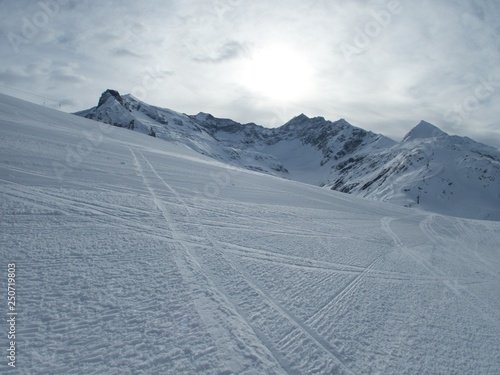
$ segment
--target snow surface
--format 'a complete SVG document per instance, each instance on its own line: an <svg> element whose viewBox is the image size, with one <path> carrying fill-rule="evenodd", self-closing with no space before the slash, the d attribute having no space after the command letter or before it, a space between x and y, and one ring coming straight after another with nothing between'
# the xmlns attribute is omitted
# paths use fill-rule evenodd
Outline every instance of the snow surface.
<svg viewBox="0 0 500 375"><path fill-rule="evenodd" d="M184 146L45 108L0 95L0 254L2 261L2 301L6 301L6 264L16 262L18 314L17 331L18 363L11 372L3 355L0 371L15 374L446 374L500 374L500 222L461 219L386 204L225 165ZM3 318L0 346L7 349L7 322Z"/></svg>

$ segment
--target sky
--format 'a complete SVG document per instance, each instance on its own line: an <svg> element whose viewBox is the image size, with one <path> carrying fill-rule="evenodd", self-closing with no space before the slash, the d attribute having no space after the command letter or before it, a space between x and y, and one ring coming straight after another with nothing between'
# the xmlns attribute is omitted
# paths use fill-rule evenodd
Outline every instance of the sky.
<svg viewBox="0 0 500 375"><path fill-rule="evenodd" d="M252 0L146 0L140 1L0 0L0 92L68 112L75 112L97 105L100 94L108 88L131 94L147 103L189 114L203 112L244 123L253 122L266 127L280 126L301 113L310 117L321 116L333 121L342 117L352 124L399 140L422 119L430 122L451 134L463 135L500 148L500 3L496 0L424 0L417 2L406 0Z"/></svg>

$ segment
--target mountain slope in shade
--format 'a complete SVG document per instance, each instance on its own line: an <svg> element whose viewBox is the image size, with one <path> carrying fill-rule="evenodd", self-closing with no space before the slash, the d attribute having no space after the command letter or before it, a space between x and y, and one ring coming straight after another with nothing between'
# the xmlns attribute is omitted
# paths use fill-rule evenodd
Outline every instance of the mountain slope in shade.
<svg viewBox="0 0 500 375"><path fill-rule="evenodd" d="M398 143L382 135L373 133L351 125L343 119L333 122L320 117L310 118L303 114L292 119L281 127L270 129L252 123L241 124L229 119L221 119L205 113L191 116L162 108L151 106L136 99L130 95L120 96L115 90L107 90L101 97L98 106L76 114L81 116L134 130L163 139L183 144L200 153L233 165L368 198L380 200L408 207L421 207L431 211L471 218L500 220L500 150L463 137L451 136L430 123L422 121L416 126Z"/></svg>

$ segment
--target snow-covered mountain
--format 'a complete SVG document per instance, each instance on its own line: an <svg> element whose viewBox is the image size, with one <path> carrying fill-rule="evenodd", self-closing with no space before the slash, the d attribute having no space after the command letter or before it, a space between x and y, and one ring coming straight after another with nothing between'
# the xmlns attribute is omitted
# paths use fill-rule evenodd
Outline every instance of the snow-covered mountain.
<svg viewBox="0 0 500 375"><path fill-rule="evenodd" d="M363 159L352 159L335 166L340 176L332 185L334 189L381 200L410 206L418 204L427 210L465 217L500 220L500 152L494 148L474 141L469 138L449 135L429 123L422 121L404 137L403 141L379 152L366 155Z"/></svg>
<svg viewBox="0 0 500 375"><path fill-rule="evenodd" d="M320 117L310 118L302 113L279 128L270 129L251 123L244 125L228 119L221 119L205 113L192 116L149 105L129 95L121 95L113 90L108 90L102 94L96 107L76 113L81 116L137 131L163 139L184 144L196 151L233 165L348 193L410 207L418 205L428 210L463 217L500 220L500 150L463 137L451 136L423 120L407 134L401 142L396 142L382 135L373 133L351 125L343 119L333 122Z"/></svg>

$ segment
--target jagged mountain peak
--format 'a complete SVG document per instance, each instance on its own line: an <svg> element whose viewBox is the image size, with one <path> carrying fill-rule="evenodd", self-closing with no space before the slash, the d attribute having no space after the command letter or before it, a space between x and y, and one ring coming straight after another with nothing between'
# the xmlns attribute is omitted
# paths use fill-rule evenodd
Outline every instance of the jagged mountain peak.
<svg viewBox="0 0 500 375"><path fill-rule="evenodd" d="M303 113L302 113L299 115L294 117L291 121L305 121L311 119L308 116Z"/></svg>
<svg viewBox="0 0 500 375"><path fill-rule="evenodd" d="M112 97L116 99L120 104L123 104L123 99L119 93L118 91L111 89L107 89L106 91L102 93L98 103L97 107L101 107L104 103L106 103L109 98Z"/></svg>
<svg viewBox="0 0 500 375"><path fill-rule="evenodd" d="M404 142L416 139L422 139L439 137L449 135L434 125L426 121L422 120L419 124L414 127L409 133L407 133L403 139L403 143Z"/></svg>
<svg viewBox="0 0 500 375"><path fill-rule="evenodd" d="M307 116L305 114L301 113L300 115L294 117L287 122L283 125L281 126L286 128L292 126L297 126L302 125L308 123L311 119Z"/></svg>
<svg viewBox="0 0 500 375"><path fill-rule="evenodd" d="M334 125L347 126L353 126L346 121L346 120L342 118L338 120L333 122L328 120L321 116L309 117L303 113L294 117L282 126L282 128L298 127L305 126L311 127L326 126Z"/></svg>
<svg viewBox="0 0 500 375"><path fill-rule="evenodd" d="M203 112L199 112L198 114L194 116L195 119L199 121L206 121L214 119L214 118L211 114Z"/></svg>

